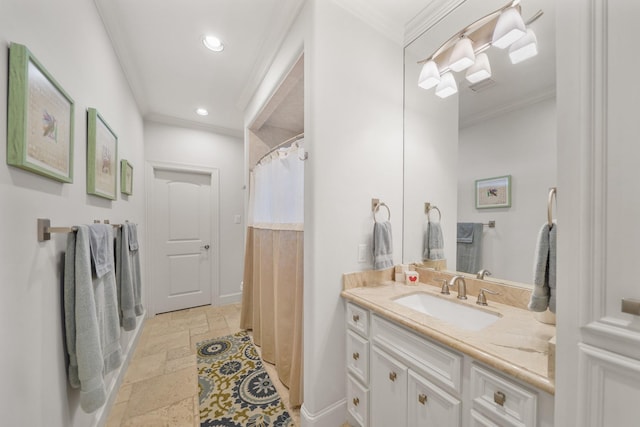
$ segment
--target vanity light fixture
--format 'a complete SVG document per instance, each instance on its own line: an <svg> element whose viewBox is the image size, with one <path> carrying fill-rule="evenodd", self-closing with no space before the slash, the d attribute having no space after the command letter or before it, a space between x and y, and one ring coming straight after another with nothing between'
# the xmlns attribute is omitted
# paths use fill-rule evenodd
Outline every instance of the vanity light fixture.
<svg viewBox="0 0 640 427"><path fill-rule="evenodd" d="M496 24L492 39L492 45L501 49L508 47L526 33L526 28L519 10L514 7L510 7L502 11Z"/></svg>
<svg viewBox="0 0 640 427"><path fill-rule="evenodd" d="M515 64L537 55L537 40L533 30L526 28L544 14L541 9L525 23L522 18L520 0L513 0L501 8L479 19L461 30L444 43L429 57L417 62L423 65L417 84L422 88L429 89L435 86L437 96L444 98L457 93L457 84L452 73L467 70L465 77L472 84L491 78L492 74L488 56L484 52L493 46L503 49L510 47L509 54L512 63Z"/></svg>
<svg viewBox="0 0 640 427"><path fill-rule="evenodd" d="M457 85L454 77L451 72L448 72L442 75L440 83L437 86L435 92L436 95L441 98L445 98L450 96L458 92Z"/></svg>
<svg viewBox="0 0 640 427"><path fill-rule="evenodd" d="M431 60L425 63L422 68L418 81L418 85L424 89L429 89L436 86L440 81L441 79L437 64Z"/></svg>
<svg viewBox="0 0 640 427"><path fill-rule="evenodd" d="M195 113L201 116L206 116L210 113L204 108L197 108Z"/></svg>
<svg viewBox="0 0 640 427"><path fill-rule="evenodd" d="M468 69L466 74L466 78L471 84L476 83L487 79L491 77L491 68L487 54L483 52L477 55L475 63Z"/></svg>
<svg viewBox="0 0 640 427"><path fill-rule="evenodd" d="M220 52L224 50L224 46L220 39L216 37L211 35L208 35L203 37L202 41L205 47L206 47L210 50L216 52Z"/></svg>
<svg viewBox="0 0 640 427"><path fill-rule="evenodd" d="M532 29L528 29L525 35L511 45L509 49L509 56L512 64L516 64L532 57L538 54L537 43L537 38Z"/></svg>
<svg viewBox="0 0 640 427"><path fill-rule="evenodd" d="M472 43L470 39L466 37L462 37L454 46L449 59L449 67L452 71L457 72L463 71L473 65L475 61L475 55Z"/></svg>

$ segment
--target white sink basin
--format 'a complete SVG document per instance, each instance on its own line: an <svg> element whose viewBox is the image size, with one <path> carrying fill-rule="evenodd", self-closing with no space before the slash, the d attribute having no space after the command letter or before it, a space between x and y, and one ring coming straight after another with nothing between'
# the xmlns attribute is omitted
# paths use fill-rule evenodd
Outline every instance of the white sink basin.
<svg viewBox="0 0 640 427"><path fill-rule="evenodd" d="M499 319L499 315L454 302L432 295L425 293L416 293L397 298L393 301L403 306L419 312L439 319L459 328L472 331L477 331L489 326Z"/></svg>

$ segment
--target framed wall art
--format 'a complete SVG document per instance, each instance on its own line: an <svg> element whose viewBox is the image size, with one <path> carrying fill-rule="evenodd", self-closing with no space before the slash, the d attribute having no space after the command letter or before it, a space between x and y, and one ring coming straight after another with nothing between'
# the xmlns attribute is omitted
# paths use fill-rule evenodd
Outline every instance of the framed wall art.
<svg viewBox="0 0 640 427"><path fill-rule="evenodd" d="M99 113L93 108L88 108L88 124L87 131L88 135L87 156L87 193L113 200L117 199L117 146L118 140L116 135Z"/></svg>
<svg viewBox="0 0 640 427"><path fill-rule="evenodd" d="M9 55L9 82L7 138L7 163L58 181L69 183L73 182L74 107L74 102L71 98L24 45L11 43Z"/></svg>
<svg viewBox="0 0 640 427"><path fill-rule="evenodd" d="M132 195L133 183L132 184L133 176L133 166L127 160L123 159L121 162L121 176L120 180L121 184L121 193L128 195Z"/></svg>
<svg viewBox="0 0 640 427"><path fill-rule="evenodd" d="M491 208L496 208L511 207L511 175L504 176L477 180L475 181L476 209Z"/></svg>

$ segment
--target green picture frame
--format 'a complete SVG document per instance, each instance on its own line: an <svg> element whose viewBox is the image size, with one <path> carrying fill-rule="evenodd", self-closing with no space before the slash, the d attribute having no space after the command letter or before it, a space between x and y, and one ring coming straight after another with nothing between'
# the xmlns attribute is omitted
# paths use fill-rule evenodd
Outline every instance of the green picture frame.
<svg viewBox="0 0 640 427"><path fill-rule="evenodd" d="M88 121L87 130L87 193L93 195L112 200L117 200L117 172L118 159L117 155L118 137L112 129L94 107L87 110Z"/></svg>
<svg viewBox="0 0 640 427"><path fill-rule="evenodd" d="M511 175L475 180L475 199L476 209L501 208L511 207Z"/></svg>
<svg viewBox="0 0 640 427"><path fill-rule="evenodd" d="M26 46L12 42L9 49L9 80L7 126L7 164L65 183L73 183L74 114L74 101L29 50Z"/></svg>
<svg viewBox="0 0 640 427"><path fill-rule="evenodd" d="M122 158L121 163L121 176L120 180L121 186L121 193L128 195L133 195L133 166L126 160Z"/></svg>

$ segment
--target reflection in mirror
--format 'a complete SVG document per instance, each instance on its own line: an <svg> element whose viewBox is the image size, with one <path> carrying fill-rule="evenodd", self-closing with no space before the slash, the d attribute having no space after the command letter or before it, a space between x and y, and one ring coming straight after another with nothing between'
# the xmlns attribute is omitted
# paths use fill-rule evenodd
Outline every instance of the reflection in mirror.
<svg viewBox="0 0 640 427"><path fill-rule="evenodd" d="M479 269L486 269L492 272L491 280L531 283L536 242L539 231L547 217L547 200L549 188L556 186L555 38L554 0L522 0L520 4L522 17L526 22L541 9L544 15L527 26L537 35L538 55L512 65L508 50L492 46L484 51L490 63L491 77L473 85L465 79L466 71L453 72L459 93L443 99L435 95L436 87L426 90L418 86L422 61L428 58L453 36L477 20L505 6L505 0L489 0L481 2L466 2L453 10L405 48L405 140L403 262L421 262L427 226L424 203L429 202L438 207L442 214L441 224L447 270L457 270L457 223L487 224L495 220L495 228L484 226L476 242L481 250ZM476 180L511 175L511 207L476 209Z"/></svg>

